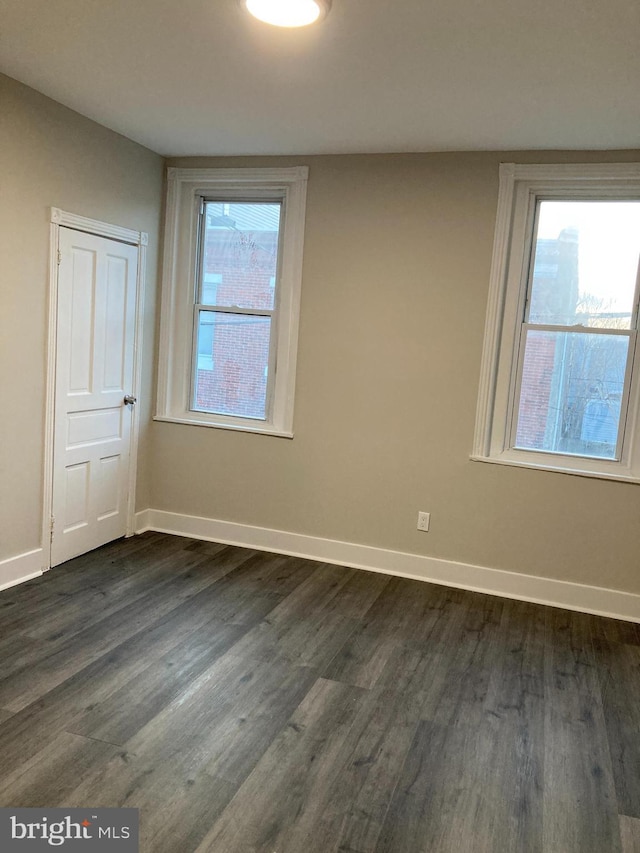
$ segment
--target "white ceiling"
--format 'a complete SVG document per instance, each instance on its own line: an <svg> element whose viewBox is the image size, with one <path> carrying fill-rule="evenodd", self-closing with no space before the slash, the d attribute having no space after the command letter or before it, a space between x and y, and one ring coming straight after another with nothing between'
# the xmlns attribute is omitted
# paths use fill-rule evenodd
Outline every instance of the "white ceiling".
<svg viewBox="0 0 640 853"><path fill-rule="evenodd" d="M0 70L163 155L317 153L549 148L631 148L640 147L640 2L633 0L334 0L332 12L321 25L300 30L281 30L252 20L231 0L0 0Z"/></svg>

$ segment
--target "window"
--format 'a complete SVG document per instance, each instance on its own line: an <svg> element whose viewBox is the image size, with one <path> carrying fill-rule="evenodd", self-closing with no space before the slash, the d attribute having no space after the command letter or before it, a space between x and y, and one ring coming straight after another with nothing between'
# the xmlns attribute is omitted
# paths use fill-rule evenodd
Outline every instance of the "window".
<svg viewBox="0 0 640 853"><path fill-rule="evenodd" d="M637 430L640 390L640 348L637 344L640 277L640 169L639 165L523 166L508 164L501 166L499 203L473 459L617 479L640 480L640 437Z"/></svg>
<svg viewBox="0 0 640 853"><path fill-rule="evenodd" d="M307 171L306 167L286 169L170 169L166 224L157 419L292 437L295 372Z"/></svg>

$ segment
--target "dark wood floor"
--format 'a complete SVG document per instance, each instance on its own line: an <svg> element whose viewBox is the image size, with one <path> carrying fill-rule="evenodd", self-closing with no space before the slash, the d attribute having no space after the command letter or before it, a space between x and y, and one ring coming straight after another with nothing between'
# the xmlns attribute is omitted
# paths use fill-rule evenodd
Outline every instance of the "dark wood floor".
<svg viewBox="0 0 640 853"><path fill-rule="evenodd" d="M356 570L152 533L111 545L59 567L42 578L0 593L0 806L127 806L140 808L143 853L436 853L610 853L640 851L640 626Z"/></svg>

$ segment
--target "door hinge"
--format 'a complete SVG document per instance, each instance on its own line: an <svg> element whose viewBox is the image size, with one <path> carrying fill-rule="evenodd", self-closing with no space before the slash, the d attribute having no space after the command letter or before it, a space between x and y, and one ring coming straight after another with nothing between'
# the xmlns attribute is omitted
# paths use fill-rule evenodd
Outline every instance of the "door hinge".
<svg viewBox="0 0 640 853"><path fill-rule="evenodd" d="M62 256L61 250L58 249L57 252L57 264L59 265L61 264Z"/></svg>
<svg viewBox="0 0 640 853"><path fill-rule="evenodd" d="M55 524L55 517L51 515L50 520L50 541L53 541L54 532Z"/></svg>

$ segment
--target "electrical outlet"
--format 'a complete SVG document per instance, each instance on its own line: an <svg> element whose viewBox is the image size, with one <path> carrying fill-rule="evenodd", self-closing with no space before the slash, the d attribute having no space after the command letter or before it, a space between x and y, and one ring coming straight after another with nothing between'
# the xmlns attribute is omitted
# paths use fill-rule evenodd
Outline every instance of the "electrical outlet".
<svg viewBox="0 0 640 853"><path fill-rule="evenodd" d="M429 528L430 518L430 513L426 512L419 512L418 515L417 529L424 532L428 532Z"/></svg>

